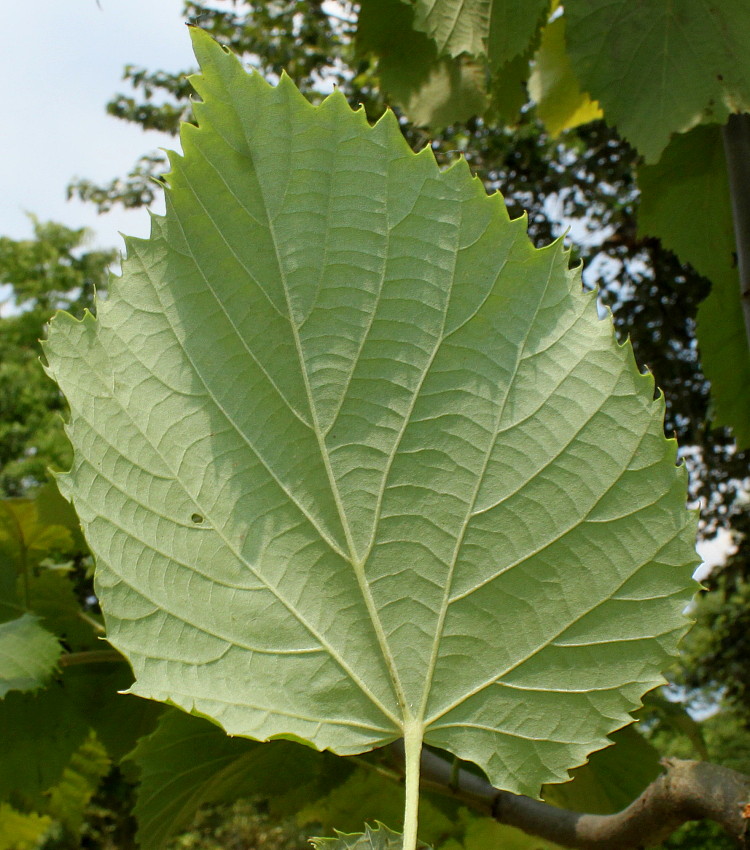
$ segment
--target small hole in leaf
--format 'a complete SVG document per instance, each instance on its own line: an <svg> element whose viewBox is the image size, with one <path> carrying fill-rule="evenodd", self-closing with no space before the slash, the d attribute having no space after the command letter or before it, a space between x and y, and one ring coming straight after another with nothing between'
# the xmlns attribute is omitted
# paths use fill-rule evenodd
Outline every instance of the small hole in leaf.
<svg viewBox="0 0 750 850"><path fill-rule="evenodd" d="M193 513L191 517L192 522L196 524L198 524L202 523L204 519L203 516L197 513Z"/></svg>

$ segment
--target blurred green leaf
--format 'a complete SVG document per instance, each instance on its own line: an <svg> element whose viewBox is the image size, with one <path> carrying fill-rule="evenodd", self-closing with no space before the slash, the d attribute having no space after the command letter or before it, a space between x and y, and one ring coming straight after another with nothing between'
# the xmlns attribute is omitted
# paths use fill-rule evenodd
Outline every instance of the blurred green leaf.
<svg viewBox="0 0 750 850"><path fill-rule="evenodd" d="M0 802L0 850L38 850L44 837L52 824L52 820L46 815L19 812L5 802Z"/></svg>
<svg viewBox="0 0 750 850"><path fill-rule="evenodd" d="M70 695L64 678L60 681L54 681L46 688L32 694L11 692L0 703L0 739L3 743L0 761L0 800L8 800L12 805L36 807L46 799L43 794L59 781L73 754L86 738L89 730L87 722L80 714Z"/></svg>
<svg viewBox="0 0 750 850"><path fill-rule="evenodd" d="M689 133L675 137L666 149L658 163L641 167L638 174L641 196L638 224L639 234L657 237L685 263L690 263L700 274L711 280L711 293L698 310L697 332L703 370L709 379L716 413L714 424L731 426L740 450L750 447L750 356L740 300L740 289L726 165L720 127L712 125L697 127Z"/></svg>
<svg viewBox="0 0 750 850"><path fill-rule="evenodd" d="M24 614L19 618L0 624L0 700L11 691L33 691L41 687L55 670L62 648L58 640L48 631L40 625L38 617L28 614Z"/></svg>
<svg viewBox="0 0 750 850"><path fill-rule="evenodd" d="M64 770L60 781L48 791L44 812L61 824L68 833L77 839L84 819L85 809L96 791L101 780L109 770L110 761L104 748L92 733L74 753L70 761Z"/></svg>
<svg viewBox="0 0 750 850"><path fill-rule="evenodd" d="M593 753L586 764L571 771L571 782L544 786L543 793L544 800L561 807L591 814L610 814L621 810L630 804L660 773L660 753L631 725L617 731L610 736L613 742L611 746Z"/></svg>
<svg viewBox="0 0 750 850"><path fill-rule="evenodd" d="M440 57L435 44L428 36L413 29L413 10L399 0L365 0L360 8L357 38L358 49L362 55L373 51L378 57L378 74L381 86L392 102L402 107L416 125L444 127L482 112L487 107L486 74L482 63L465 55L454 60Z"/></svg>
<svg viewBox="0 0 750 850"><path fill-rule="evenodd" d="M221 728L203 719L175 710L166 710L153 733L142 738L128 758L138 767L140 778L135 813L139 825L138 834L140 843L151 850L160 850L172 835L189 824L200 806L205 803L230 802L242 796L274 796L306 784L322 768L325 757L311 749L289 742L280 741L264 744L227 736Z"/></svg>
<svg viewBox="0 0 750 850"><path fill-rule="evenodd" d="M358 768L341 784L324 797L304 805L295 817L299 825L319 824L322 829L349 832L361 827L365 821L378 821L386 824L399 825L403 819L404 801L404 786L370 769ZM422 840L433 845L454 831L453 825L448 817L423 794L419 804L419 835Z"/></svg>

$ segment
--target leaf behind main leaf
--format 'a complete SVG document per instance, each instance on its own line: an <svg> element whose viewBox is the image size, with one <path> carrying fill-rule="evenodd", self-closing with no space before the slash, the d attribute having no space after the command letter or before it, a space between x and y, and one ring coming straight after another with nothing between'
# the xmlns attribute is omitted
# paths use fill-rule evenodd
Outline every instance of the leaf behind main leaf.
<svg viewBox="0 0 750 850"><path fill-rule="evenodd" d="M685 510L685 471L675 467L675 444L662 437L663 403L595 309L560 244L536 251L526 237L524 220L509 221L501 196L488 197L463 160L441 173L429 149L414 155L390 112L373 127L336 92L314 109L286 77L273 89L199 31L192 31L202 74L195 79L197 127L182 128L183 157L173 155L165 218L155 218L150 241L128 240L128 259L95 318L55 317L46 348L51 368L70 401L75 464L60 486L73 499L98 563L97 585L111 641L134 665L133 692L212 717L231 733L261 739L290 736L347 755L388 743L409 730L481 766L498 787L536 794L542 782L559 781L622 724L654 683L685 626L682 610L691 592L694 520Z"/></svg>
<svg viewBox="0 0 750 850"><path fill-rule="evenodd" d="M4 698L9 691L32 691L40 688L55 670L62 650L60 643L53 635L39 624L39 619L35 616L25 613L20 617L0 624L0 699Z"/></svg>

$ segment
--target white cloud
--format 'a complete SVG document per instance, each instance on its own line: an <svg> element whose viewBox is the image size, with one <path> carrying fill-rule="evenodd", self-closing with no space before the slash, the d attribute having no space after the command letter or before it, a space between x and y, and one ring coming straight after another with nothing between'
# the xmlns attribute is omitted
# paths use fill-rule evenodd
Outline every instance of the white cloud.
<svg viewBox="0 0 750 850"><path fill-rule="evenodd" d="M698 541L697 548L699 556L703 559L703 563L695 570L694 577L697 581L703 581L715 567L723 566L729 555L733 554L736 550L731 533L725 529L720 529L713 538Z"/></svg>

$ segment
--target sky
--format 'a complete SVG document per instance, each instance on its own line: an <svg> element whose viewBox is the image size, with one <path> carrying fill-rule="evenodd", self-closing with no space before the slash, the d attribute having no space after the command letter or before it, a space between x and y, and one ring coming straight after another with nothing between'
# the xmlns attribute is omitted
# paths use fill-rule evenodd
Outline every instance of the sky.
<svg viewBox="0 0 750 850"><path fill-rule="evenodd" d="M123 247L119 232L137 236L148 236L149 218L146 209L130 211L118 210L99 216L92 205L66 200L66 187L74 177L88 178L101 183L126 174L140 155L161 147L178 148L178 140L163 134L143 131L136 126L106 115L105 104L117 92L129 91L122 81L123 66L130 63L154 70L182 71L195 66L181 12L184 0L88 0L30 0L4 4L3 13L4 40L0 56L0 77L4 84L4 107L0 127L0 234L18 239L32 235L27 213L75 227L87 226L91 231L89 247ZM702 544L701 555L710 563L723 560L729 543L726 538ZM697 577L705 576L705 565Z"/></svg>
<svg viewBox="0 0 750 850"><path fill-rule="evenodd" d="M92 205L66 200L66 187L73 177L89 178L102 183L126 174L140 155L161 147L175 147L178 141L164 134L143 131L136 126L106 115L105 104L117 92L130 91L121 79L126 63L177 72L194 66L188 34L181 15L183 0L76 0L30 0L3 4L3 46L0 52L0 78L3 82L3 114L0 120L0 235L22 238L32 235L27 213L33 213L41 219L59 221L73 227L88 226L93 232L91 246L122 247L118 231L140 236L148 235L149 220L146 211L116 211L99 217Z"/></svg>

